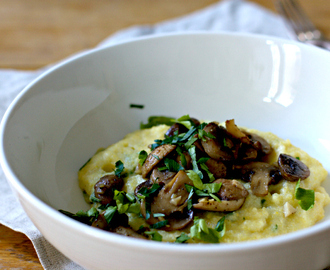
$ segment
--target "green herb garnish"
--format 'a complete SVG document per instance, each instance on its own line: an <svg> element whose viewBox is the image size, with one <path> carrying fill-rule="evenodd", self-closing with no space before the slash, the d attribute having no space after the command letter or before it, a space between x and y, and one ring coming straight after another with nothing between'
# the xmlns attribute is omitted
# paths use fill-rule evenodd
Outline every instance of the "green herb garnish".
<svg viewBox="0 0 330 270"><path fill-rule="evenodd" d="M296 185L295 190L295 198L300 201L298 201L298 202L302 209L306 211L310 209L314 206L315 200L315 194L314 190L310 190L301 188L300 185L300 178Z"/></svg>
<svg viewBox="0 0 330 270"><path fill-rule="evenodd" d="M86 224L89 225L91 225L96 218L98 217L99 213L95 207L92 207L92 208L86 211L83 211L81 210L76 213L75 214L68 211L63 210L59 210L59 211L69 217Z"/></svg>
<svg viewBox="0 0 330 270"><path fill-rule="evenodd" d="M142 166L147 158L148 157L148 153L144 150L143 150L139 152L139 157L138 155L139 160L139 164Z"/></svg>
<svg viewBox="0 0 330 270"><path fill-rule="evenodd" d="M105 210L104 215L104 217L108 224L110 224L111 221L115 214L117 210L117 206L110 206Z"/></svg>
<svg viewBox="0 0 330 270"><path fill-rule="evenodd" d="M215 229L211 228L208 227L205 220L196 218L195 217L194 224L190 229L190 233L192 238L198 239L204 242L211 243L218 243L224 233L220 232Z"/></svg>
<svg viewBox="0 0 330 270"><path fill-rule="evenodd" d="M144 233L147 235L151 235L152 239L151 237L151 240L156 241L160 241L161 243L162 239L162 236L156 231L145 231Z"/></svg>
<svg viewBox="0 0 330 270"><path fill-rule="evenodd" d="M118 160L115 164L116 169L115 170L115 174L117 177L121 177L121 175L124 169L124 163L123 165L122 161Z"/></svg>
<svg viewBox="0 0 330 270"><path fill-rule="evenodd" d="M173 120L175 120L175 118L163 116L151 116L148 118L148 122L146 124L140 123L140 129L142 129L151 128L151 127L160 125L164 124L170 126L173 124Z"/></svg>
<svg viewBox="0 0 330 270"><path fill-rule="evenodd" d="M134 213L139 214L140 212L140 206L139 202L136 202L136 200L133 194L125 193L127 192L115 190L113 199L116 201L117 209L119 214L128 213Z"/></svg>
<svg viewBox="0 0 330 270"><path fill-rule="evenodd" d="M134 108L143 109L144 107L144 105L136 104L130 104L130 108Z"/></svg>
<svg viewBox="0 0 330 270"><path fill-rule="evenodd" d="M186 234L182 232L180 236L176 238L175 244L176 243L184 243L191 238Z"/></svg>
<svg viewBox="0 0 330 270"><path fill-rule="evenodd" d="M160 221L154 224L150 225L150 228L157 229L161 228L167 225L168 224L168 220L162 220L164 221Z"/></svg>

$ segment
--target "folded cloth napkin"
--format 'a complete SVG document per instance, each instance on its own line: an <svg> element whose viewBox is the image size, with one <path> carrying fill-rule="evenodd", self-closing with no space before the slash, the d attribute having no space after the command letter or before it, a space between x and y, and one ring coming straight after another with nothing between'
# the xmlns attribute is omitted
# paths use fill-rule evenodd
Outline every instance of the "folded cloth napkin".
<svg viewBox="0 0 330 270"><path fill-rule="evenodd" d="M284 38L289 38L289 35L281 18L269 11L259 6L254 3L242 0L223 0L204 9L182 17L168 21L162 22L152 26L147 25L132 27L121 31L111 36L98 45L102 47L143 36L174 32L201 31L210 31L214 32L221 31L246 32L268 35ZM44 269L84 269L64 256L51 245L40 233L29 219L14 196L7 183L3 172L0 167L0 223L14 230L26 234L31 240L35 248L41 263ZM1 119L6 109L18 93L30 82L41 74L47 67L41 70L33 71L0 70L0 117Z"/></svg>

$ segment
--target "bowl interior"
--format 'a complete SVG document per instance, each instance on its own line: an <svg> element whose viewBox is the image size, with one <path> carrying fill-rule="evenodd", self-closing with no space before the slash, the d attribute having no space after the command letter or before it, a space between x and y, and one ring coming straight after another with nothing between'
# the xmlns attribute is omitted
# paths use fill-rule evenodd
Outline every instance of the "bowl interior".
<svg viewBox="0 0 330 270"><path fill-rule="evenodd" d="M330 115L330 107L327 103L330 99L330 78L326 71L330 70L330 54L322 50L286 41L264 37L229 34L188 34L165 36L139 40L89 52L65 62L51 70L25 89L11 106L3 121L3 151L6 160L15 177L10 179L16 186L21 184L41 200L54 209L64 209L74 212L88 207L77 184L77 170L101 147L105 147L119 140L127 133L138 129L141 121L145 122L150 115L163 115L177 117L187 114L197 118L222 121L233 118L238 125L272 132L283 138L287 138L323 163L328 172L330 171L330 152L329 125L321 120ZM330 193L329 175L324 185ZM143 105L143 109L131 108L132 104ZM330 210L327 206L326 219L330 219Z"/></svg>

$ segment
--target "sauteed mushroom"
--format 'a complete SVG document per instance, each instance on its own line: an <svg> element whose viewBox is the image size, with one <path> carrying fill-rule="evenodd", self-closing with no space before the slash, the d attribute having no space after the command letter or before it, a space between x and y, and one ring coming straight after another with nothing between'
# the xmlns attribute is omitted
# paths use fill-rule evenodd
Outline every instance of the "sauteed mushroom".
<svg viewBox="0 0 330 270"><path fill-rule="evenodd" d="M178 134L183 133L189 130L183 125L178 123L174 123L167 131L165 134L167 136L173 136L177 130ZM190 118L190 119L193 123L194 126L196 126L200 125L200 121L194 118Z"/></svg>
<svg viewBox="0 0 330 270"><path fill-rule="evenodd" d="M286 180L291 181L298 181L299 179L303 180L307 178L310 174L310 170L309 169L302 161L298 160L298 159L286 154L280 154L278 160L279 167L282 175Z"/></svg>
<svg viewBox="0 0 330 270"><path fill-rule="evenodd" d="M251 187L252 193L256 196L260 197L268 195L268 188L269 184L274 184L278 182L281 178L279 170L276 166L263 162L252 162L242 167L242 179L246 181L251 181Z"/></svg>
<svg viewBox="0 0 330 270"><path fill-rule="evenodd" d="M93 221L92 226L93 227L94 227L105 230L112 230L117 227L120 226L128 226L128 219L127 215L123 214L120 214L116 212L111 220L110 224L109 225L105 217L105 211L103 211L103 212L99 214L97 218Z"/></svg>
<svg viewBox="0 0 330 270"><path fill-rule="evenodd" d="M105 205L108 204L112 203L113 199L113 191L114 189L121 190L124 184L124 181L120 178L113 174L109 174L102 177L94 186L94 194L96 198L100 200L100 203Z"/></svg>
<svg viewBox="0 0 330 270"><path fill-rule="evenodd" d="M205 197L199 200L197 203L192 206L197 209L211 211L218 211L222 212L233 211L238 210L243 204L248 194L248 192L245 188L239 181L235 180L218 179L213 183L222 183L222 185L217 195L218 195L221 200L221 202L211 199Z"/></svg>
<svg viewBox="0 0 330 270"><path fill-rule="evenodd" d="M158 194L154 199L151 208L151 213L161 213L166 215L164 216L168 216L175 212L182 212L187 205L187 201L189 193L186 189L185 184L193 185L192 181L184 171L179 171L172 180L163 187Z"/></svg>
<svg viewBox="0 0 330 270"><path fill-rule="evenodd" d="M205 162L209 170L214 176L216 178L225 178L227 174L227 169L224 163L220 161L215 160L211 158Z"/></svg>
<svg viewBox="0 0 330 270"><path fill-rule="evenodd" d="M157 183L162 185L166 184L173 179L173 178L176 174L175 172L171 172L167 170L163 171L161 171L157 168L155 168L154 170L153 168L151 175L150 174L150 179L151 183Z"/></svg>
<svg viewBox="0 0 330 270"><path fill-rule="evenodd" d="M174 123L167 131L165 134L167 136L172 136L176 133L174 132L178 132L178 134L182 133L187 131L187 128L185 126L178 123Z"/></svg>
<svg viewBox="0 0 330 270"><path fill-rule="evenodd" d="M158 163L166 156L173 151L176 147L176 145L165 144L156 148L149 154L142 167L142 177L147 177L147 176Z"/></svg>
<svg viewBox="0 0 330 270"><path fill-rule="evenodd" d="M164 229L165 230L174 230L174 228L181 228L187 225L192 220L193 212L185 213L185 209L187 205L187 201L189 193L186 189L185 184L194 185L190 179L184 171L179 171L171 181L166 184L152 200L150 203L150 217L145 221L150 224L154 224L165 219L164 218L168 219L168 223ZM146 201L142 199L141 206L141 213L146 219ZM155 217L154 214L163 214L165 217Z"/></svg>
<svg viewBox="0 0 330 270"><path fill-rule="evenodd" d="M205 152L212 158L216 160L231 160L232 158L232 153L226 150L221 140L220 135L219 137L221 131L219 126L215 122L211 122L205 126L203 130L208 133L212 134L215 138L212 138L206 137L205 140L201 140L201 143Z"/></svg>
<svg viewBox="0 0 330 270"><path fill-rule="evenodd" d="M272 149L269 143L263 138L262 137L255 134L244 131L243 131L249 138L253 146L262 156L267 155L271 153Z"/></svg>
<svg viewBox="0 0 330 270"><path fill-rule="evenodd" d="M237 200L242 198L246 198L248 196L248 192L244 186L238 181L237 180L217 179L217 180L213 182L218 183L222 183L222 185L220 189L219 194L220 199L225 200Z"/></svg>
<svg viewBox="0 0 330 270"><path fill-rule="evenodd" d="M168 223L165 227L161 228L165 230L165 231L169 231L178 230L185 228L187 225L193 221L194 214L192 210L191 210L186 213L175 213L170 216L167 218L168 222Z"/></svg>
<svg viewBox="0 0 330 270"><path fill-rule="evenodd" d="M232 120L226 120L225 124L226 126L227 132L235 138L240 140L243 143L245 143L249 144L250 142L250 140L247 135L240 130L237 126L234 121L234 119L230 119Z"/></svg>

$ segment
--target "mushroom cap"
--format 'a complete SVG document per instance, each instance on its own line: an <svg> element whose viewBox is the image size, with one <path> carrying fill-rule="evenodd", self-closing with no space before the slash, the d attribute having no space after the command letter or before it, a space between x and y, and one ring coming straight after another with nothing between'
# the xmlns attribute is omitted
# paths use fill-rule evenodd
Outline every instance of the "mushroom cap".
<svg viewBox="0 0 330 270"><path fill-rule="evenodd" d="M147 176L157 164L159 164L162 159L170 153L176 148L176 145L165 144L160 146L159 146L152 151L151 152L148 156L143 165L141 170L142 172L142 177L147 177Z"/></svg>
<svg viewBox="0 0 330 270"><path fill-rule="evenodd" d="M237 200L242 198L246 198L249 194L247 190L243 185L242 183L236 180L221 179L217 179L212 183L222 183L221 187L218 194L221 200Z"/></svg>
<svg viewBox="0 0 330 270"><path fill-rule="evenodd" d="M280 171L284 179L288 180L289 181L298 181L299 179L303 180L310 176L310 171L309 169L302 161L298 160L298 159L286 154L280 154L278 159L278 163Z"/></svg>
<svg viewBox="0 0 330 270"><path fill-rule="evenodd" d="M164 216L168 216L175 212L182 212L187 205L187 201L189 194L184 184L193 185L192 181L185 172L181 170L176 174L174 178L161 189L158 194L154 199L151 205L151 213L161 213L166 215Z"/></svg>
<svg viewBox="0 0 330 270"><path fill-rule="evenodd" d="M247 180L251 182L251 189L253 194L259 197L267 196L268 192L268 186L273 183L277 183L281 177L279 170L276 165L269 164L265 162L251 162L241 167L243 168L241 169L242 175L242 179L246 181Z"/></svg>
<svg viewBox="0 0 330 270"><path fill-rule="evenodd" d="M102 177L101 177L99 181L94 185L94 196L98 199L99 199L101 204L110 204L113 200L113 191L114 189L121 190L124 184L124 183L123 179L113 174L108 174Z"/></svg>
<svg viewBox="0 0 330 270"><path fill-rule="evenodd" d="M201 143L204 150L210 157L216 160L221 160L225 161L233 159L233 155L230 151L226 151L225 147L223 145L223 139L225 139L218 124L214 122L210 122L202 129L206 132L211 134L216 138L212 138L206 137L205 140L201 140Z"/></svg>

